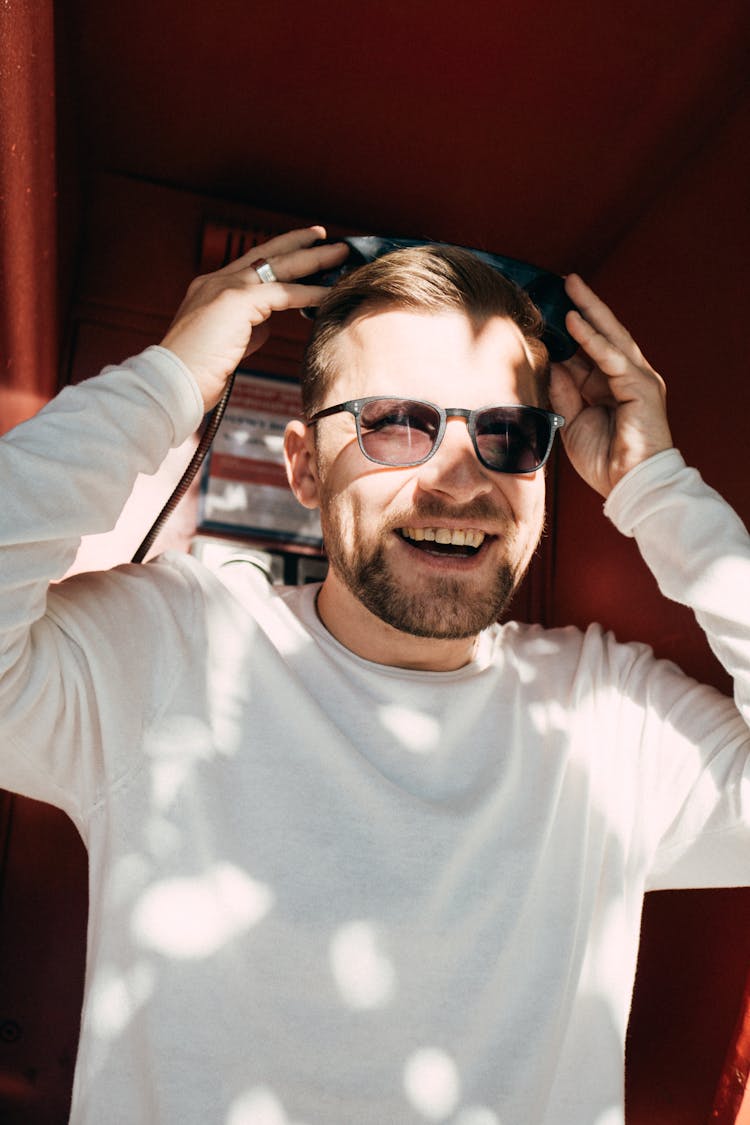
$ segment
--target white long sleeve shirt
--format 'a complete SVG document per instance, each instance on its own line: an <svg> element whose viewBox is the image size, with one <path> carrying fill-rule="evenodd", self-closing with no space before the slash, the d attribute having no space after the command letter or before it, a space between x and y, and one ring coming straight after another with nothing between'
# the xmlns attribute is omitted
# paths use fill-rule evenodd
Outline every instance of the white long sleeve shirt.
<svg viewBox="0 0 750 1125"><path fill-rule="evenodd" d="M313 587L274 591L239 563L216 575L183 554L47 585L67 571L81 535L112 526L138 472L154 470L200 419L200 398L188 373L170 353L156 348L64 394L0 443L0 669L0 785L66 809L79 829L90 856L90 915L85 998L71 1121L76 1125L426 1125L617 1125L623 1121L623 1057L644 892L651 888L750 884L750 543L740 520L673 450L645 462L616 487L605 510L621 531L634 537L666 595L692 606L736 685L735 702L687 678L644 646L623 645L594 625L585 632L508 624L483 633L473 663L450 673L421 673L368 663L336 643L316 617Z"/></svg>

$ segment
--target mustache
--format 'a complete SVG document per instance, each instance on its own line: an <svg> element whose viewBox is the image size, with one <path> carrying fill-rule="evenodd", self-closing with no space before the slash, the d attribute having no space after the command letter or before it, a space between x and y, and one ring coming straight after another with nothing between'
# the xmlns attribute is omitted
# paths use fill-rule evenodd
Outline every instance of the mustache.
<svg viewBox="0 0 750 1125"><path fill-rule="evenodd" d="M485 495L462 505L452 505L441 502L435 498L426 499L411 506L409 510L398 513L389 519L389 523L394 527L410 526L418 521L431 521L437 523L445 521L453 521L467 525L475 523L491 523L505 527L512 519L507 511L500 509Z"/></svg>

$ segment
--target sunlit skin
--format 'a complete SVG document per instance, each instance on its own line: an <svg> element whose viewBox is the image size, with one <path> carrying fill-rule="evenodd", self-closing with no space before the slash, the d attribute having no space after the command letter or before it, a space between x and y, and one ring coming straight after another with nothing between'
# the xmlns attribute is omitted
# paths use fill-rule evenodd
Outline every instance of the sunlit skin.
<svg viewBox="0 0 750 1125"><path fill-rule="evenodd" d="M397 470L368 462L358 447L354 417L344 412L327 418L311 428L295 421L287 428L286 447L291 484L299 500L309 508L319 507L331 564L318 599L318 613L329 631L350 650L371 661L414 669L449 670L464 666L472 657L478 632L493 621L529 563L544 525L544 472L512 476L491 471L478 462L464 419L449 419L443 441L432 459L419 466ZM476 326L462 313L425 314L394 308L357 317L343 330L336 345L336 375L322 406L372 394L426 399L443 406L477 407L514 403L539 404L538 383L522 335L510 321L498 317ZM433 629L449 621L453 636L420 636L371 610L346 573L351 560L377 552L394 595L385 600L405 603ZM403 537L403 527L460 529L484 532L484 541L476 554L448 554L422 550Z"/></svg>

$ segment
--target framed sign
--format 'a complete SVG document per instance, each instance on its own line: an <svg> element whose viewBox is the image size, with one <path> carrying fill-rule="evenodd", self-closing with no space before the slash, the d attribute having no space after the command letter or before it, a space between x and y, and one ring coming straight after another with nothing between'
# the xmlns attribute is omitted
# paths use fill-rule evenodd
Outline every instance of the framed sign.
<svg viewBox="0 0 750 1125"><path fill-rule="evenodd" d="M320 549L322 542L318 513L305 508L297 502L287 483L283 459L283 436L287 422L301 413L300 385L294 380L252 371L239 371L236 377L230 400L203 471L198 529L279 541L283 544L302 544Z"/></svg>

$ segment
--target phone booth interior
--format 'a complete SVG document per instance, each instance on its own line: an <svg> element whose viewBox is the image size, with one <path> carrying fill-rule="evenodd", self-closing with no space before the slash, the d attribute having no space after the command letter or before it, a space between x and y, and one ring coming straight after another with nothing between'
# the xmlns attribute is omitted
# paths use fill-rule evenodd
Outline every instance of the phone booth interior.
<svg viewBox="0 0 750 1125"><path fill-rule="evenodd" d="M578 200L570 203L596 215L585 241L564 243L555 222L535 220L529 203L523 236L538 246L492 248L564 268L580 268L622 316L655 366L668 378L670 418L680 450L746 519L750 516L750 480L746 468L746 334L741 313L750 240L747 210L750 97L745 77L724 85L725 103L701 103L715 114L700 123L700 145L669 135L676 158L649 182L649 198L633 196L621 211ZM258 192L258 206L139 174L90 167L76 209L65 192L47 214L39 207L29 220L24 196L30 176L0 162L6 208L17 206L15 230L34 229L26 257L0 246L3 301L17 359L2 387L3 428L29 414L62 384L87 377L160 338L192 277L272 232L311 219L304 190L274 206L271 189ZM661 892L648 896L628 1049L628 1125L746 1125L750 1120L750 1095L744 1095L750 1070L750 891ZM11 1125L56 1125L66 1120L76 1048L86 943L86 856L79 838L61 813L26 799L0 794L0 1120ZM624 640L641 639L697 677L727 690L728 684L689 612L664 600L632 545L602 520L601 505L558 454L552 468L547 536L513 610L518 617L551 625L602 622ZM274 580L315 581L325 564L313 539L289 542L274 528L240 527L218 519L200 528L203 479L163 535L184 550L229 540L255 552ZM108 565L129 559L183 467L176 463L146 488L114 540L84 546L81 565ZM396 200L374 217L355 215L342 190L331 188L327 216L332 231L407 229L420 209L439 208L424 185L405 185L398 214ZM294 381L309 324L296 314L282 314L255 372L282 385ZM455 214L440 229L440 236L475 245L476 224ZM33 171L53 198L50 177L67 176L78 158L62 153L57 173L38 162ZM731 14L745 28L740 6L727 4L696 39L696 52ZM54 306L62 286L60 323L44 319L45 301L29 302L29 277ZM0 84L6 117L20 97L6 73ZM60 336L62 359L41 355L39 342ZM58 239L60 274L38 246ZM449 186L468 204L467 192L457 177ZM54 130L38 105L38 130ZM349 175L356 137L338 178ZM619 164L611 157L609 186L616 183ZM61 118L74 111L58 96ZM664 87L664 106L677 94ZM642 117L644 132L658 118Z"/></svg>

